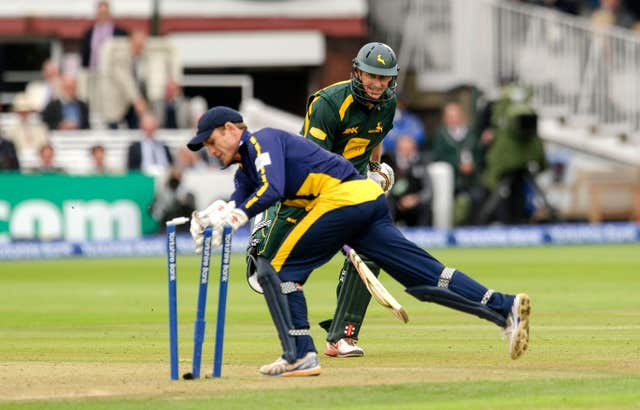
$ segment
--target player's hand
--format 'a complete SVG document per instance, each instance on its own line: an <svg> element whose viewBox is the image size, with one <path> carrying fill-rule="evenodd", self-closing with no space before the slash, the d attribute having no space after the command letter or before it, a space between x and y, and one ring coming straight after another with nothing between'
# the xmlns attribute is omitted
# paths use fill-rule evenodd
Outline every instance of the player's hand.
<svg viewBox="0 0 640 410"><path fill-rule="evenodd" d="M373 162L369 162L369 167L367 177L380 185L384 192L388 192L392 187L395 181L395 175L393 170L388 164L384 163Z"/></svg>
<svg viewBox="0 0 640 410"><path fill-rule="evenodd" d="M194 211L191 216L190 228L190 232L194 244L195 252L200 255L202 251L203 237L204 229L207 227L208 219L203 219L199 217L199 211Z"/></svg>
<svg viewBox="0 0 640 410"><path fill-rule="evenodd" d="M235 208L235 203L231 200L221 209L211 214L209 218L209 222L212 229L212 247L216 248L222 245L222 240L223 226L229 224L234 232L240 227L244 225L248 222L248 216L240 209Z"/></svg>
<svg viewBox="0 0 640 410"><path fill-rule="evenodd" d="M244 211L240 209L234 207L233 209L230 209L224 220L225 224L229 224L232 228L235 232L239 227L243 226L248 223L248 218Z"/></svg>
<svg viewBox="0 0 640 410"><path fill-rule="evenodd" d="M190 233L194 242L195 252L200 255L202 251L203 237L204 231L207 227L212 226L211 221L212 215L222 212L228 204L224 201L218 200L209 205L204 211L194 211L191 216ZM220 237L221 235L221 228L220 230Z"/></svg>

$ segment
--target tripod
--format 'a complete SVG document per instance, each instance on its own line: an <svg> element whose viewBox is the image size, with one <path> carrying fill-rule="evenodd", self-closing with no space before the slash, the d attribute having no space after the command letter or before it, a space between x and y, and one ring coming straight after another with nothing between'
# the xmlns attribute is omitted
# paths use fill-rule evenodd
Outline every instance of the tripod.
<svg viewBox="0 0 640 410"><path fill-rule="evenodd" d="M525 202L524 188L527 184L533 188L535 195L541 198L543 203L549 214L550 220L554 222L558 220L557 212L554 207L550 204L544 193L537 183L533 174L527 169L519 169L521 170L512 171L503 175L498 184L480 210L478 217L478 224L487 224L497 212L500 222L508 224L515 224L527 222L524 214Z"/></svg>

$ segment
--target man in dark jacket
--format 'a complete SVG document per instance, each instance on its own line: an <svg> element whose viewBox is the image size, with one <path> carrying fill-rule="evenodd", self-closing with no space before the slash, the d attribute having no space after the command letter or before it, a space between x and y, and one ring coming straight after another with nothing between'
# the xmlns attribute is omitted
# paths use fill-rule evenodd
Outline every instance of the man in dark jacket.
<svg viewBox="0 0 640 410"><path fill-rule="evenodd" d="M87 104L77 98L76 89L76 77L66 74L62 79L62 96L51 101L47 104L42 113L42 118L50 130L64 130L89 129L89 109Z"/></svg>
<svg viewBox="0 0 640 410"><path fill-rule="evenodd" d="M125 30L115 25L111 17L109 2L105 0L102 0L97 3L96 17L95 22L83 35L81 52L82 58L82 66L93 70L97 69L98 65L100 49L105 41L115 36L127 36L128 34Z"/></svg>
<svg viewBox="0 0 640 410"><path fill-rule="evenodd" d="M0 171L9 171L13 170L17 171L20 167L18 158L14 144L10 141L6 139L0 134Z"/></svg>
<svg viewBox="0 0 640 410"><path fill-rule="evenodd" d="M168 147L154 139L156 130L158 125L155 117L149 113L145 113L141 120L141 127L143 134L143 138L139 141L134 143L129 146L127 163L129 171L140 170L144 171L156 168L166 168L173 164L173 159Z"/></svg>

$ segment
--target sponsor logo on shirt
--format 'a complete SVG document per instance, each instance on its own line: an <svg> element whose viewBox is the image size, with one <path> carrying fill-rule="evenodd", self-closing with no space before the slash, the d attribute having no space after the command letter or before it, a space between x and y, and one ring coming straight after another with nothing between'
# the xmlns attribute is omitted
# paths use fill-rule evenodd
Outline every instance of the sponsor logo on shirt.
<svg viewBox="0 0 640 410"><path fill-rule="evenodd" d="M382 123L380 122L379 121L374 129L372 129L368 130L368 133L382 133L383 131Z"/></svg>
<svg viewBox="0 0 640 410"><path fill-rule="evenodd" d="M358 126L354 127L352 127L345 129L342 133L343 135L347 135L356 134L358 133Z"/></svg>
<svg viewBox="0 0 640 410"><path fill-rule="evenodd" d="M271 161L270 156L268 152L264 152L266 153L262 153L256 158L255 162L256 170L259 171L263 167L271 164Z"/></svg>

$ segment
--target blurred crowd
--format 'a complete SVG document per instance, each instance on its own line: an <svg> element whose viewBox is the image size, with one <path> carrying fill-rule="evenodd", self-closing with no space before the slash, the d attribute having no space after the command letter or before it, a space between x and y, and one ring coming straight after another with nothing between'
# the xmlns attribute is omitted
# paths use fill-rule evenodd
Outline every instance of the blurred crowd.
<svg viewBox="0 0 640 410"><path fill-rule="evenodd" d="M574 15L588 18L596 25L600 27L608 27L615 26L633 30L640 34L640 5L637 1L627 0L515 0L522 3L526 3L549 8Z"/></svg>
<svg viewBox="0 0 640 410"><path fill-rule="evenodd" d="M126 31L114 22L108 1L97 1L94 22L82 36L80 51L77 55L66 56L65 61L47 60L42 64L40 78L27 83L24 90L15 94L10 105L10 113L4 113L0 128L0 170L18 171L25 173L65 173L64 160L58 159L50 137L53 131L128 129L138 136L126 149L120 162L126 166L121 168L110 167L106 160L111 141L91 145L87 151L90 164L86 170L87 174L109 174L140 170L157 175L161 173L168 175L166 185L154 202L152 210L159 220L185 214L180 207L193 208L193 197L180 190L180 177L185 170L209 166L208 158L184 149L172 153L168 147L155 138L157 129L192 129L200 116L208 107L203 97L185 98L180 87L182 68L173 47L162 37L149 37L145 30ZM28 161L21 162L21 158L36 159ZM69 133L68 138L79 138Z"/></svg>
<svg viewBox="0 0 640 410"><path fill-rule="evenodd" d="M98 143L90 147L86 155L91 158L90 174L108 174L126 171L165 172L167 189L160 190L151 210L158 220L186 214L194 207L193 196L181 188L181 177L185 171L204 169L217 164L202 153L193 153L184 147L172 152L169 147L156 139L157 129L192 129L208 106L202 97L185 98L180 87L181 68L173 48L160 37L151 38L143 31L126 31L114 22L107 1L98 1L94 24L84 33L77 66L47 59L42 65L41 78L28 83L23 91L16 94L11 104L13 120L2 123L0 130L0 169L27 172L63 172L50 139L53 130L120 129L135 130L137 137L127 148L121 163L126 163L126 169L112 169L106 160L108 145ZM455 225L528 222L535 211L534 197L539 194L533 177L547 166L541 143L535 134L535 115L528 106L526 91L514 86L507 88L499 99L479 104L451 100L442 107L439 124L427 134L423 119L410 111L407 97L400 94L393 128L384 140L384 160L392 165L396 174L396 182L388 196L397 224L408 226L432 225L434 189L429 170L430 165L437 162L449 164L453 174L453 219ZM634 2L619 0L520 0L525 2L577 15L589 16L595 24L640 29L636 17L640 7ZM28 153L37 158L36 165L26 167L19 162Z"/></svg>
<svg viewBox="0 0 640 410"><path fill-rule="evenodd" d="M139 169L151 164L164 165L173 163L173 159L153 138L156 129L190 129L207 107L203 97L185 98L180 86L182 68L174 50L166 40L160 37L149 38L146 32L138 30L128 32L115 24L111 15L108 1L98 1L96 9L95 21L82 37L80 52L76 60L69 58L63 61L46 60L42 65L40 78L29 82L23 91L16 93L10 105L11 114L6 114L0 128L0 168L27 171L44 171L53 169L48 162L54 154L50 141L50 132L95 129L127 129L140 131L141 141L129 147L127 162L129 169ZM90 152L97 172L109 171L103 162L105 146L91 147ZM19 158L28 154L38 155L41 164L31 169L20 166Z"/></svg>

